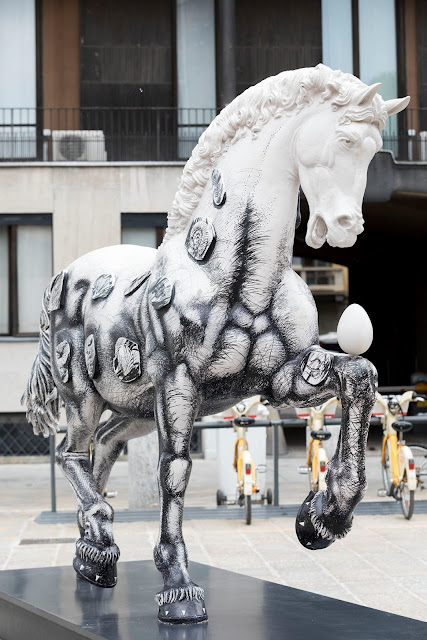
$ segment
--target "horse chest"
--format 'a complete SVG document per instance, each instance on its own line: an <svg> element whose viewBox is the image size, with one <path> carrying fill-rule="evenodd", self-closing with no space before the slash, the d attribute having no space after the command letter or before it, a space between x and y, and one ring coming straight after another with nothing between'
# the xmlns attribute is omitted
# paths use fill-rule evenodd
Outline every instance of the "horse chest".
<svg viewBox="0 0 427 640"><path fill-rule="evenodd" d="M278 369L286 358L285 348L278 332L272 324L267 313L253 315L239 303L234 306L229 315L231 321L221 333L214 347L208 372L208 378L220 378L243 373L248 377L263 375L270 375Z"/></svg>

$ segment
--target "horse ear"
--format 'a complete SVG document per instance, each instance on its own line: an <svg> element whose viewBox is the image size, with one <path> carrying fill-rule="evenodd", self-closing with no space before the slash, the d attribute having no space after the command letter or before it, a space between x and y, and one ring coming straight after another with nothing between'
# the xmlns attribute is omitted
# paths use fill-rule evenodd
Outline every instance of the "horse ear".
<svg viewBox="0 0 427 640"><path fill-rule="evenodd" d="M385 105L389 116L400 112L407 107L410 101L410 96L405 96L407 97L401 98L393 99L385 101Z"/></svg>
<svg viewBox="0 0 427 640"><path fill-rule="evenodd" d="M358 105L362 105L371 103L373 99L381 85L381 83L376 83L367 87L367 89L362 93L360 99L359 97Z"/></svg>

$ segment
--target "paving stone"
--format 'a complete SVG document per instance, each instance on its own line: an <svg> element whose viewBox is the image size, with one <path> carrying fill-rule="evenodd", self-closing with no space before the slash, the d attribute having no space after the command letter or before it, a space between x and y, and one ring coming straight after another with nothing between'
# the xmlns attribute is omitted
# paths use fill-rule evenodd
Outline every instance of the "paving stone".
<svg viewBox="0 0 427 640"><path fill-rule="evenodd" d="M354 602L427 621L427 547L426 542L427 514L416 514L408 523L399 512L388 516L371 515L355 517L353 528L348 536L327 549L314 552L304 549L295 537L295 519L290 517L256 520L249 526L245 525L243 509L242 517L231 520L184 520L183 528L190 559L244 574L349 601ZM21 538L43 539L59 537L76 539L79 535L77 524L55 525L38 525L33 518L49 506L49 469L47 465L0 465L0 483L7 476L8 508L3 502L0 511L0 568L8 559L7 568L19 568L71 564L75 543L57 544L18 545ZM115 523L114 528L116 540L121 550L121 562L152 558L153 547L157 539L159 526L157 521L149 522ZM186 502L187 506L214 506L216 490L216 461L195 460ZM280 462L281 502L301 503L307 493L307 479L297 473L297 458L282 458ZM114 468L109 488L119 490L119 496L109 501L115 510L127 508L127 464L120 461ZM65 479L58 474L58 509L76 510L75 497ZM370 478L370 497L376 500L376 489L381 483L379 475ZM378 472L376 459L368 461L368 476ZM271 468L266 485L271 486ZM4 471L7 466L15 468Z"/></svg>

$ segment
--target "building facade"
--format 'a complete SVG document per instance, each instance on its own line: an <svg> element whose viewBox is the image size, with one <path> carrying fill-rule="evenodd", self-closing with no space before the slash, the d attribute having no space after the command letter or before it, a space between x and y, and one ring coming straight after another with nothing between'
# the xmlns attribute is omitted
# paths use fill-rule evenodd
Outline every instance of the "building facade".
<svg viewBox="0 0 427 640"><path fill-rule="evenodd" d="M416 293L423 285L422 269L407 269L414 251L421 257L426 230L425 209L427 166L427 3L422 0L266 0L262 3L251 0L110 0L0 0L0 186L0 429L9 434L24 421L20 399L36 350L41 295L51 276L83 253L106 245L124 242L157 247L162 240L166 219L185 162L202 131L221 108L249 86L283 70L323 63L358 75L365 83L382 82L381 95L386 99L410 94L410 109L390 120L384 134L384 151L371 165L365 207L366 231L353 250L312 252L305 246L302 233L296 238L297 269L314 291L319 306L322 333L336 326L337 314L351 299L365 305L378 330L371 358L379 368L381 384L407 384L412 371L427 368L427 340L422 329L426 300ZM393 295L395 282L412 309L400 314L393 309L393 321L384 323L385 303ZM403 334L408 342L403 353L395 348ZM302 201L303 222L308 210ZM14 450L16 437L6 452Z"/></svg>

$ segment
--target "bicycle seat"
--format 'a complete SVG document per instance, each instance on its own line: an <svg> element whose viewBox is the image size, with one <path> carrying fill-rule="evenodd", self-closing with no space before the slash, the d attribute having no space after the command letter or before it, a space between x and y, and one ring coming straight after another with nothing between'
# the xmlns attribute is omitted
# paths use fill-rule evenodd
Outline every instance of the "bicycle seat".
<svg viewBox="0 0 427 640"><path fill-rule="evenodd" d="M311 436L312 438L320 441L324 441L328 440L331 436L331 432L328 431L323 429L318 429L320 430L312 430L311 432Z"/></svg>
<svg viewBox="0 0 427 640"><path fill-rule="evenodd" d="M234 419L233 421L236 426L245 426L253 424L255 421L255 419L251 417L247 416L243 416L235 418Z"/></svg>
<svg viewBox="0 0 427 640"><path fill-rule="evenodd" d="M403 433L411 431L413 428L413 426L411 422L401 420L395 422L391 425L396 432L401 432Z"/></svg>

